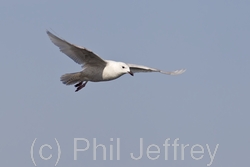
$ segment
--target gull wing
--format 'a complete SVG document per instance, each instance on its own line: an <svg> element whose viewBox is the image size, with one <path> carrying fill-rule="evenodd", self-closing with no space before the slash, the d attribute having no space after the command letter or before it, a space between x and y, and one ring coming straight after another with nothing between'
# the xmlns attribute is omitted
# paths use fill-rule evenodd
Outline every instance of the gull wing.
<svg viewBox="0 0 250 167"><path fill-rule="evenodd" d="M61 52L62 52L68 56L74 61L79 64L84 65L84 64L101 65L106 65L106 61L101 58L91 51L87 50L86 48L74 45L58 37L51 33L52 32L47 31L47 33L50 39L55 45L59 47Z"/></svg>
<svg viewBox="0 0 250 167"><path fill-rule="evenodd" d="M187 70L186 69L182 69L178 70L165 72L166 71L161 71L161 70L148 67L140 65L130 64L126 64L129 66L132 73L143 72L158 72L169 75L178 75L183 73Z"/></svg>

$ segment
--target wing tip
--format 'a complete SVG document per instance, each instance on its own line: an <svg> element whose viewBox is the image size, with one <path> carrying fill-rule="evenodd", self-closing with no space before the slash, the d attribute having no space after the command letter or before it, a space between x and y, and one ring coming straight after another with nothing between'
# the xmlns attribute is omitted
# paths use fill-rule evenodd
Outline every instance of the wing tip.
<svg viewBox="0 0 250 167"><path fill-rule="evenodd" d="M49 35L52 34L49 30L46 29L46 33Z"/></svg>
<svg viewBox="0 0 250 167"><path fill-rule="evenodd" d="M182 74L187 70L185 69L179 69L181 70L177 70L169 72L160 71L160 72L166 74L171 75L175 76L173 75L178 75Z"/></svg>
<svg viewBox="0 0 250 167"><path fill-rule="evenodd" d="M182 74L187 70L185 69L179 69L181 70L176 70L171 73L170 75L178 75Z"/></svg>
<svg viewBox="0 0 250 167"><path fill-rule="evenodd" d="M55 38L56 36L48 30L46 30L47 35L51 38ZM57 36L57 38L58 38L58 37Z"/></svg>

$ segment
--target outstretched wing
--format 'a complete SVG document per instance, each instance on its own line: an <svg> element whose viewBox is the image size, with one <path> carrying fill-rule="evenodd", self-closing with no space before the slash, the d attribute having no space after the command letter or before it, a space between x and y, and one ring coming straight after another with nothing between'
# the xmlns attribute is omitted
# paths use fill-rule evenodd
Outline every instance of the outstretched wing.
<svg viewBox="0 0 250 167"><path fill-rule="evenodd" d="M130 64L126 64L129 66L132 73L143 72L158 72L169 75L178 75L183 73L187 70L186 69L182 69L178 70L165 72L166 71L161 71L161 70L148 67L140 65Z"/></svg>
<svg viewBox="0 0 250 167"><path fill-rule="evenodd" d="M102 59L91 51L87 50L86 48L77 46L70 43L58 37L51 33L52 32L47 31L47 33L50 39L55 45L59 47L61 52L62 52L68 56L77 63L82 65L86 64L101 65L103 64L104 66L106 63L106 61Z"/></svg>

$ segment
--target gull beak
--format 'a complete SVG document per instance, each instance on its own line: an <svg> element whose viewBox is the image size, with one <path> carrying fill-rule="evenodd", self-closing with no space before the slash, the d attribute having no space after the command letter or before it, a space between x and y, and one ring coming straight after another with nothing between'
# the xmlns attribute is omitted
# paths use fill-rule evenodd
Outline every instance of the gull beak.
<svg viewBox="0 0 250 167"><path fill-rule="evenodd" d="M134 76L134 75L131 71L127 72L132 76Z"/></svg>

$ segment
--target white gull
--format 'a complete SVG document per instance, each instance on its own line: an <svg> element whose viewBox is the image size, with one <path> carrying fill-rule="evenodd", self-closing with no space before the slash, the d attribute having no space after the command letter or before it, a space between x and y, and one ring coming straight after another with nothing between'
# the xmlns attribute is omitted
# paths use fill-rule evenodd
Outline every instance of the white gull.
<svg viewBox="0 0 250 167"><path fill-rule="evenodd" d="M93 82L108 81L116 79L123 75L128 73L133 76L137 72L158 72L169 75L178 75L183 73L187 70L184 69L166 72L162 71L158 69L148 67L140 65L131 64L120 62L113 61L109 60L104 60L91 51L83 47L77 46L70 43L58 37L51 33L52 32L47 31L48 36L55 45L59 47L61 52L62 52L68 56L78 64L82 65L83 70L79 72L65 74L61 76L61 80L64 84L69 85L75 84L76 92L83 88L87 83L89 81Z"/></svg>

